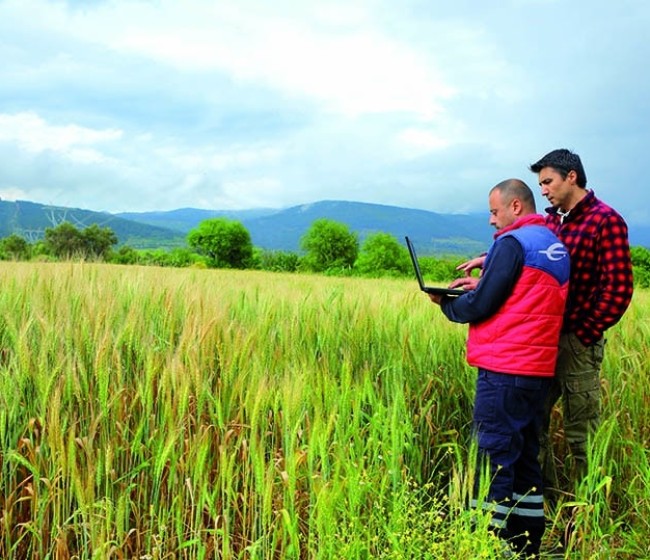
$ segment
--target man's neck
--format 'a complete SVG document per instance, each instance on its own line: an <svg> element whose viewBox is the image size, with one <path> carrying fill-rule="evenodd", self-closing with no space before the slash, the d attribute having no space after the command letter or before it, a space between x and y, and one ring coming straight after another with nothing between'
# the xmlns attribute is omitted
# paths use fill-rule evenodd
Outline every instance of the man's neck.
<svg viewBox="0 0 650 560"><path fill-rule="evenodd" d="M567 203L557 208L557 212L562 216L567 216L575 207L588 193L587 189L579 187L577 187L573 190L572 194Z"/></svg>

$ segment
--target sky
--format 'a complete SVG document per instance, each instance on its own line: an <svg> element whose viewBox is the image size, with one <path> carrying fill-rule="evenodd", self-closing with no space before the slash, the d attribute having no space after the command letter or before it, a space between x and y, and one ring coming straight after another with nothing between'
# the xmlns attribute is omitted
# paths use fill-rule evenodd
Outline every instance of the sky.
<svg viewBox="0 0 650 560"><path fill-rule="evenodd" d="M452 213L487 211L487 190L505 178L520 177L535 190L539 210L546 206L529 165L554 148L569 148L581 155L591 189L632 223L650 224L650 190L643 182L650 136L650 40L650 3L645 0L272 0L0 0L0 198L111 212L139 212L192 207L219 210L282 208L324 200L349 200Z"/></svg>

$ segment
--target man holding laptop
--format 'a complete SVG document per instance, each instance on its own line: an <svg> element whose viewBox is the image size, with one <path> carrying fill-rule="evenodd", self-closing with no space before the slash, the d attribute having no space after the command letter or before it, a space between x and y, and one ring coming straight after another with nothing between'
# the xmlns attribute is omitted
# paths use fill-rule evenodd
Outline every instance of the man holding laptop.
<svg viewBox="0 0 650 560"><path fill-rule="evenodd" d="M490 488L485 502L472 504L491 513L491 525L498 536L508 542L516 552L529 557L538 554L545 526L541 468L538 460L540 431L545 397L555 370L560 332L568 290L569 258L566 248L545 225L544 217L536 213L533 193L525 183L517 179L509 179L498 184L489 192L490 224L496 228L495 239L486 256L482 274L475 288L459 296L428 294L451 321L470 324L467 345L467 363L479 368L473 418L473 430L478 442L479 456L490 465Z"/></svg>

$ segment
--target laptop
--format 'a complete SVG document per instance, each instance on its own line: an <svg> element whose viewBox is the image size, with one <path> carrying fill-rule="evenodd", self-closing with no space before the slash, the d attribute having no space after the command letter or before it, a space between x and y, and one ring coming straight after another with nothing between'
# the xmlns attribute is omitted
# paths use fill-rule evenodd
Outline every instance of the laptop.
<svg viewBox="0 0 650 560"><path fill-rule="evenodd" d="M407 235L405 238L415 273L421 290L426 293L431 294L454 296L458 296L467 293L464 289L453 289L429 286L425 286L419 265L413 244Z"/></svg>

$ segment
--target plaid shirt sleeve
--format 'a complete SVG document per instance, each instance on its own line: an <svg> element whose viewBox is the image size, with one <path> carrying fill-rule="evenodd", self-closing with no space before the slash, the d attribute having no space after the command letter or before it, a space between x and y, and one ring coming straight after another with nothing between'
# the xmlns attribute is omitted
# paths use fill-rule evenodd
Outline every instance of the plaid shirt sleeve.
<svg viewBox="0 0 650 560"><path fill-rule="evenodd" d="M583 317L584 322L582 326L575 331L578 337L588 342L592 343L600 339L605 331L619 321L627 309L631 301L633 292L633 278L627 226L623 220L617 214L608 214L601 223L599 265L596 278L595 289L590 307L590 313Z"/></svg>

